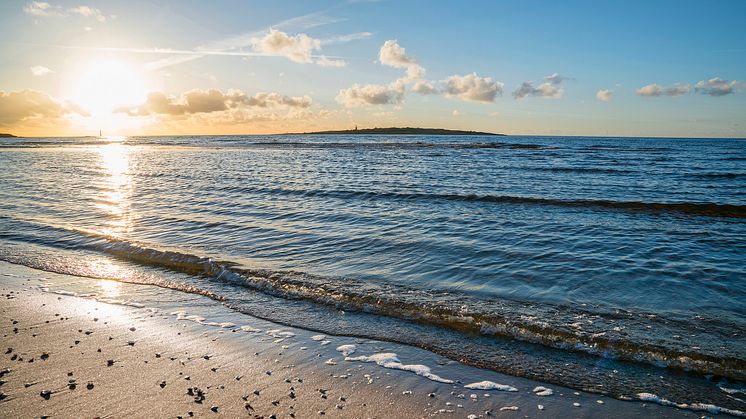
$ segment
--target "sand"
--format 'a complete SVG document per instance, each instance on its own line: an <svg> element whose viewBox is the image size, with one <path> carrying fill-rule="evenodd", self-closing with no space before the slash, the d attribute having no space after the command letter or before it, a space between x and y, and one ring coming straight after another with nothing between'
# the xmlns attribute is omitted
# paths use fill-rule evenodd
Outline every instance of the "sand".
<svg viewBox="0 0 746 419"><path fill-rule="evenodd" d="M628 402L461 365L424 350L395 344L336 336L319 337L319 333L284 326L243 315L232 314L230 310L206 299L203 303L216 305L216 320L190 316L188 307L181 311L107 303L73 295L58 295L40 283L38 271L0 265L0 375L0 417L211 417L347 417L351 418L490 417L521 418L546 417L699 417L703 414L640 402ZM349 360L377 353L392 353L409 369ZM436 376L449 378L453 383L440 382L417 374L426 365ZM518 391L500 391L501 386L483 384L464 388L467 384L485 381L514 388ZM537 385L552 389L552 396L539 396L532 391Z"/></svg>

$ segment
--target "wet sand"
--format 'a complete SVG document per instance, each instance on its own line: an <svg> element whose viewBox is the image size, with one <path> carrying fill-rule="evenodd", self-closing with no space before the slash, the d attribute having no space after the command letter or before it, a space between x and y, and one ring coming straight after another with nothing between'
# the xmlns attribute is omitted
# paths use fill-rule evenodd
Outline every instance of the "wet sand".
<svg viewBox="0 0 746 419"><path fill-rule="evenodd" d="M13 268L14 273L0 272L0 332L3 344L0 348L0 417L172 417L211 416L283 418L330 417L360 418L481 417L527 418L626 417L702 417L702 413L680 410L649 403L629 402L468 367L421 349L383 342L332 336L321 336L314 332L286 327L235 313L209 300L219 321L190 316L188 311L165 311L156 308L107 303L72 295L62 295L47 291L25 275L33 270ZM360 358L379 353L395 353L405 370L388 368ZM487 380L504 385L503 390L466 388L468 384ZM551 389L551 395L535 395L537 385ZM421 366L432 369L428 380ZM240 318L241 324L224 320Z"/></svg>

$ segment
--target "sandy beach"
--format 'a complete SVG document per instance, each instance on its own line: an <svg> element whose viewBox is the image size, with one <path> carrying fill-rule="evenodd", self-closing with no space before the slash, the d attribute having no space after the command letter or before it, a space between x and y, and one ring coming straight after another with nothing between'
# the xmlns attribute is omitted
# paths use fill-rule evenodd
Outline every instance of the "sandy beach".
<svg viewBox="0 0 746 419"><path fill-rule="evenodd" d="M201 296L194 296L191 307L208 306L213 320L166 307L148 307L113 299L104 302L54 289L55 282L73 279L3 263L0 312L3 340L1 363L2 377L0 412L1 417L185 417L197 416L256 417L344 417L348 418L493 417L702 417L699 413L635 401L623 401L465 366L421 349L391 343L322 335L237 314ZM375 354L392 354L402 361L380 365L370 358ZM242 319L241 325L228 320Z"/></svg>

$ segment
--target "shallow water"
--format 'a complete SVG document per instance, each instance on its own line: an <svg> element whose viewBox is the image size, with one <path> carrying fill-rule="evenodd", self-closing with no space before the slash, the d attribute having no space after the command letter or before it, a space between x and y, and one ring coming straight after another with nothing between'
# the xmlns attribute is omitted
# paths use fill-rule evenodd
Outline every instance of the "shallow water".
<svg viewBox="0 0 746 419"><path fill-rule="evenodd" d="M240 311L276 321L319 330L388 339L422 346L474 365L619 396L647 390L674 400L710 402L743 410L744 403L717 388L720 380L746 380L746 147L746 142L737 140L547 137L331 136L240 136L236 137L146 137L107 141L81 138L13 139L0 142L0 259L49 271L151 284L206 294Z"/></svg>

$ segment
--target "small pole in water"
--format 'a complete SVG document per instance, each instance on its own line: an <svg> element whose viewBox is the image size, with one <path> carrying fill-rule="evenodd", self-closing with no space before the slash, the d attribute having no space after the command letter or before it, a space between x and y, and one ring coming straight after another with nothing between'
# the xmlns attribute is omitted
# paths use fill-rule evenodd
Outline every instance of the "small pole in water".
<svg viewBox="0 0 746 419"><path fill-rule="evenodd" d="M99 138L102 138L102 132L103 131L99 130Z"/></svg>

